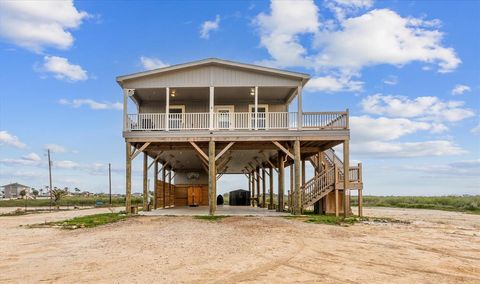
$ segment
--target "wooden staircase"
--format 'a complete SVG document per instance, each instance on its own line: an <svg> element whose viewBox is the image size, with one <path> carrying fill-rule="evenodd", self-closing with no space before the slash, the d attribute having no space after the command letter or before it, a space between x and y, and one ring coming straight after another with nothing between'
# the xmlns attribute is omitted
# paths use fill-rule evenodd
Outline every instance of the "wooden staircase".
<svg viewBox="0 0 480 284"><path fill-rule="evenodd" d="M343 189L343 183L345 175L342 161L335 153L333 149L329 149L316 155L311 156L309 159L318 174L301 186L302 198L302 207L305 208L311 206L336 188L339 189ZM359 190L363 189L362 174L362 167L360 163L356 166L350 166L348 175L349 181L349 186L348 190ZM296 196L295 191L291 196Z"/></svg>

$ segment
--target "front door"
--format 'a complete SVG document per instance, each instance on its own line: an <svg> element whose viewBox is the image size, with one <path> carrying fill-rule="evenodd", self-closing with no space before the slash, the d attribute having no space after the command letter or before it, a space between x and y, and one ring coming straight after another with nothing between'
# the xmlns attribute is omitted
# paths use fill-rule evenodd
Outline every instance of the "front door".
<svg viewBox="0 0 480 284"><path fill-rule="evenodd" d="M183 120L184 106L182 105L175 105L169 107L169 127L171 130L175 130L182 129L183 124Z"/></svg>
<svg viewBox="0 0 480 284"><path fill-rule="evenodd" d="M252 127L253 128L255 128L255 120L258 120L257 121L258 129L266 129L266 124L267 124L266 120L268 109L268 105L257 105L257 115L258 115L257 119L255 119L255 107L254 105L250 105L250 110L252 121L251 119Z"/></svg>
<svg viewBox="0 0 480 284"><path fill-rule="evenodd" d="M220 106L215 106L214 110L215 114L215 125L217 129L233 129L234 127L234 106L232 105L222 105L224 106L218 105Z"/></svg>

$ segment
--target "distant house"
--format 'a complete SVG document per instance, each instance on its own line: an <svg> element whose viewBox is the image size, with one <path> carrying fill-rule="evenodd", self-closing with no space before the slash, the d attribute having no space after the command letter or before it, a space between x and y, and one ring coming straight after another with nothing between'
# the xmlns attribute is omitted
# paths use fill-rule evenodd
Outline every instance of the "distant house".
<svg viewBox="0 0 480 284"><path fill-rule="evenodd" d="M27 194L29 193L31 188L27 186L17 183L12 183L10 184L9 184L2 186L4 193L4 198L10 199L13 198L19 198L20 196L20 192L23 190L25 190Z"/></svg>

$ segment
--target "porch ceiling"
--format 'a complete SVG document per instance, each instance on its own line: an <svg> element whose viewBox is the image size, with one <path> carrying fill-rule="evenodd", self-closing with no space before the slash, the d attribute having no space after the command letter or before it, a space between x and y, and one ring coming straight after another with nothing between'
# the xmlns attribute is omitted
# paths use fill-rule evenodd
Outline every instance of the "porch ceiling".
<svg viewBox="0 0 480 284"><path fill-rule="evenodd" d="M220 166L216 173L242 173L246 166L250 165L255 167L263 164L268 167L267 158L276 163L277 154L279 149L271 142L236 142L217 162L217 166ZM152 159L160 155L160 162L164 163L168 161L168 165L173 167L173 170L187 170L204 171L205 167L202 162L199 156L190 143L151 143L146 150L147 153ZM342 141L305 141L301 143L301 151L303 159L338 144ZM216 142L216 151L217 154L227 146L228 142ZM208 156L208 143L202 142L197 142L197 144L203 151ZM286 142L282 144L293 153L292 145ZM140 148L143 143L135 143L136 148Z"/></svg>
<svg viewBox="0 0 480 284"><path fill-rule="evenodd" d="M251 87L215 87L214 92L215 102L222 102L229 101L233 102L238 101L253 101L254 97L250 93ZM205 87L184 87L182 88L170 88L170 91L175 90L175 97L170 96L170 104L175 103L175 101L209 101L209 88ZM276 101L287 102L294 93L296 89L295 87L258 87L258 95L259 101ZM166 88L144 88L140 89L136 89L134 94L135 100L140 102L155 101L165 101Z"/></svg>

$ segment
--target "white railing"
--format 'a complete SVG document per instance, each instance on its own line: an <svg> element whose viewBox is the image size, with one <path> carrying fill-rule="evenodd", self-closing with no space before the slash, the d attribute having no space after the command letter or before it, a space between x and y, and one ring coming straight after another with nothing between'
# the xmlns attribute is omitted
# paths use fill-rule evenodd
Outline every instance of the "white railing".
<svg viewBox="0 0 480 284"><path fill-rule="evenodd" d="M253 112L218 113L213 113L213 127L210 126L210 113L170 113L168 116L164 113L151 113L129 114L125 131L166 130L253 130L298 129L298 116L296 112L277 112L257 113L257 118ZM305 130L314 129L318 130L329 129L348 129L348 112L319 112L317 113L309 112L302 115L302 126Z"/></svg>

